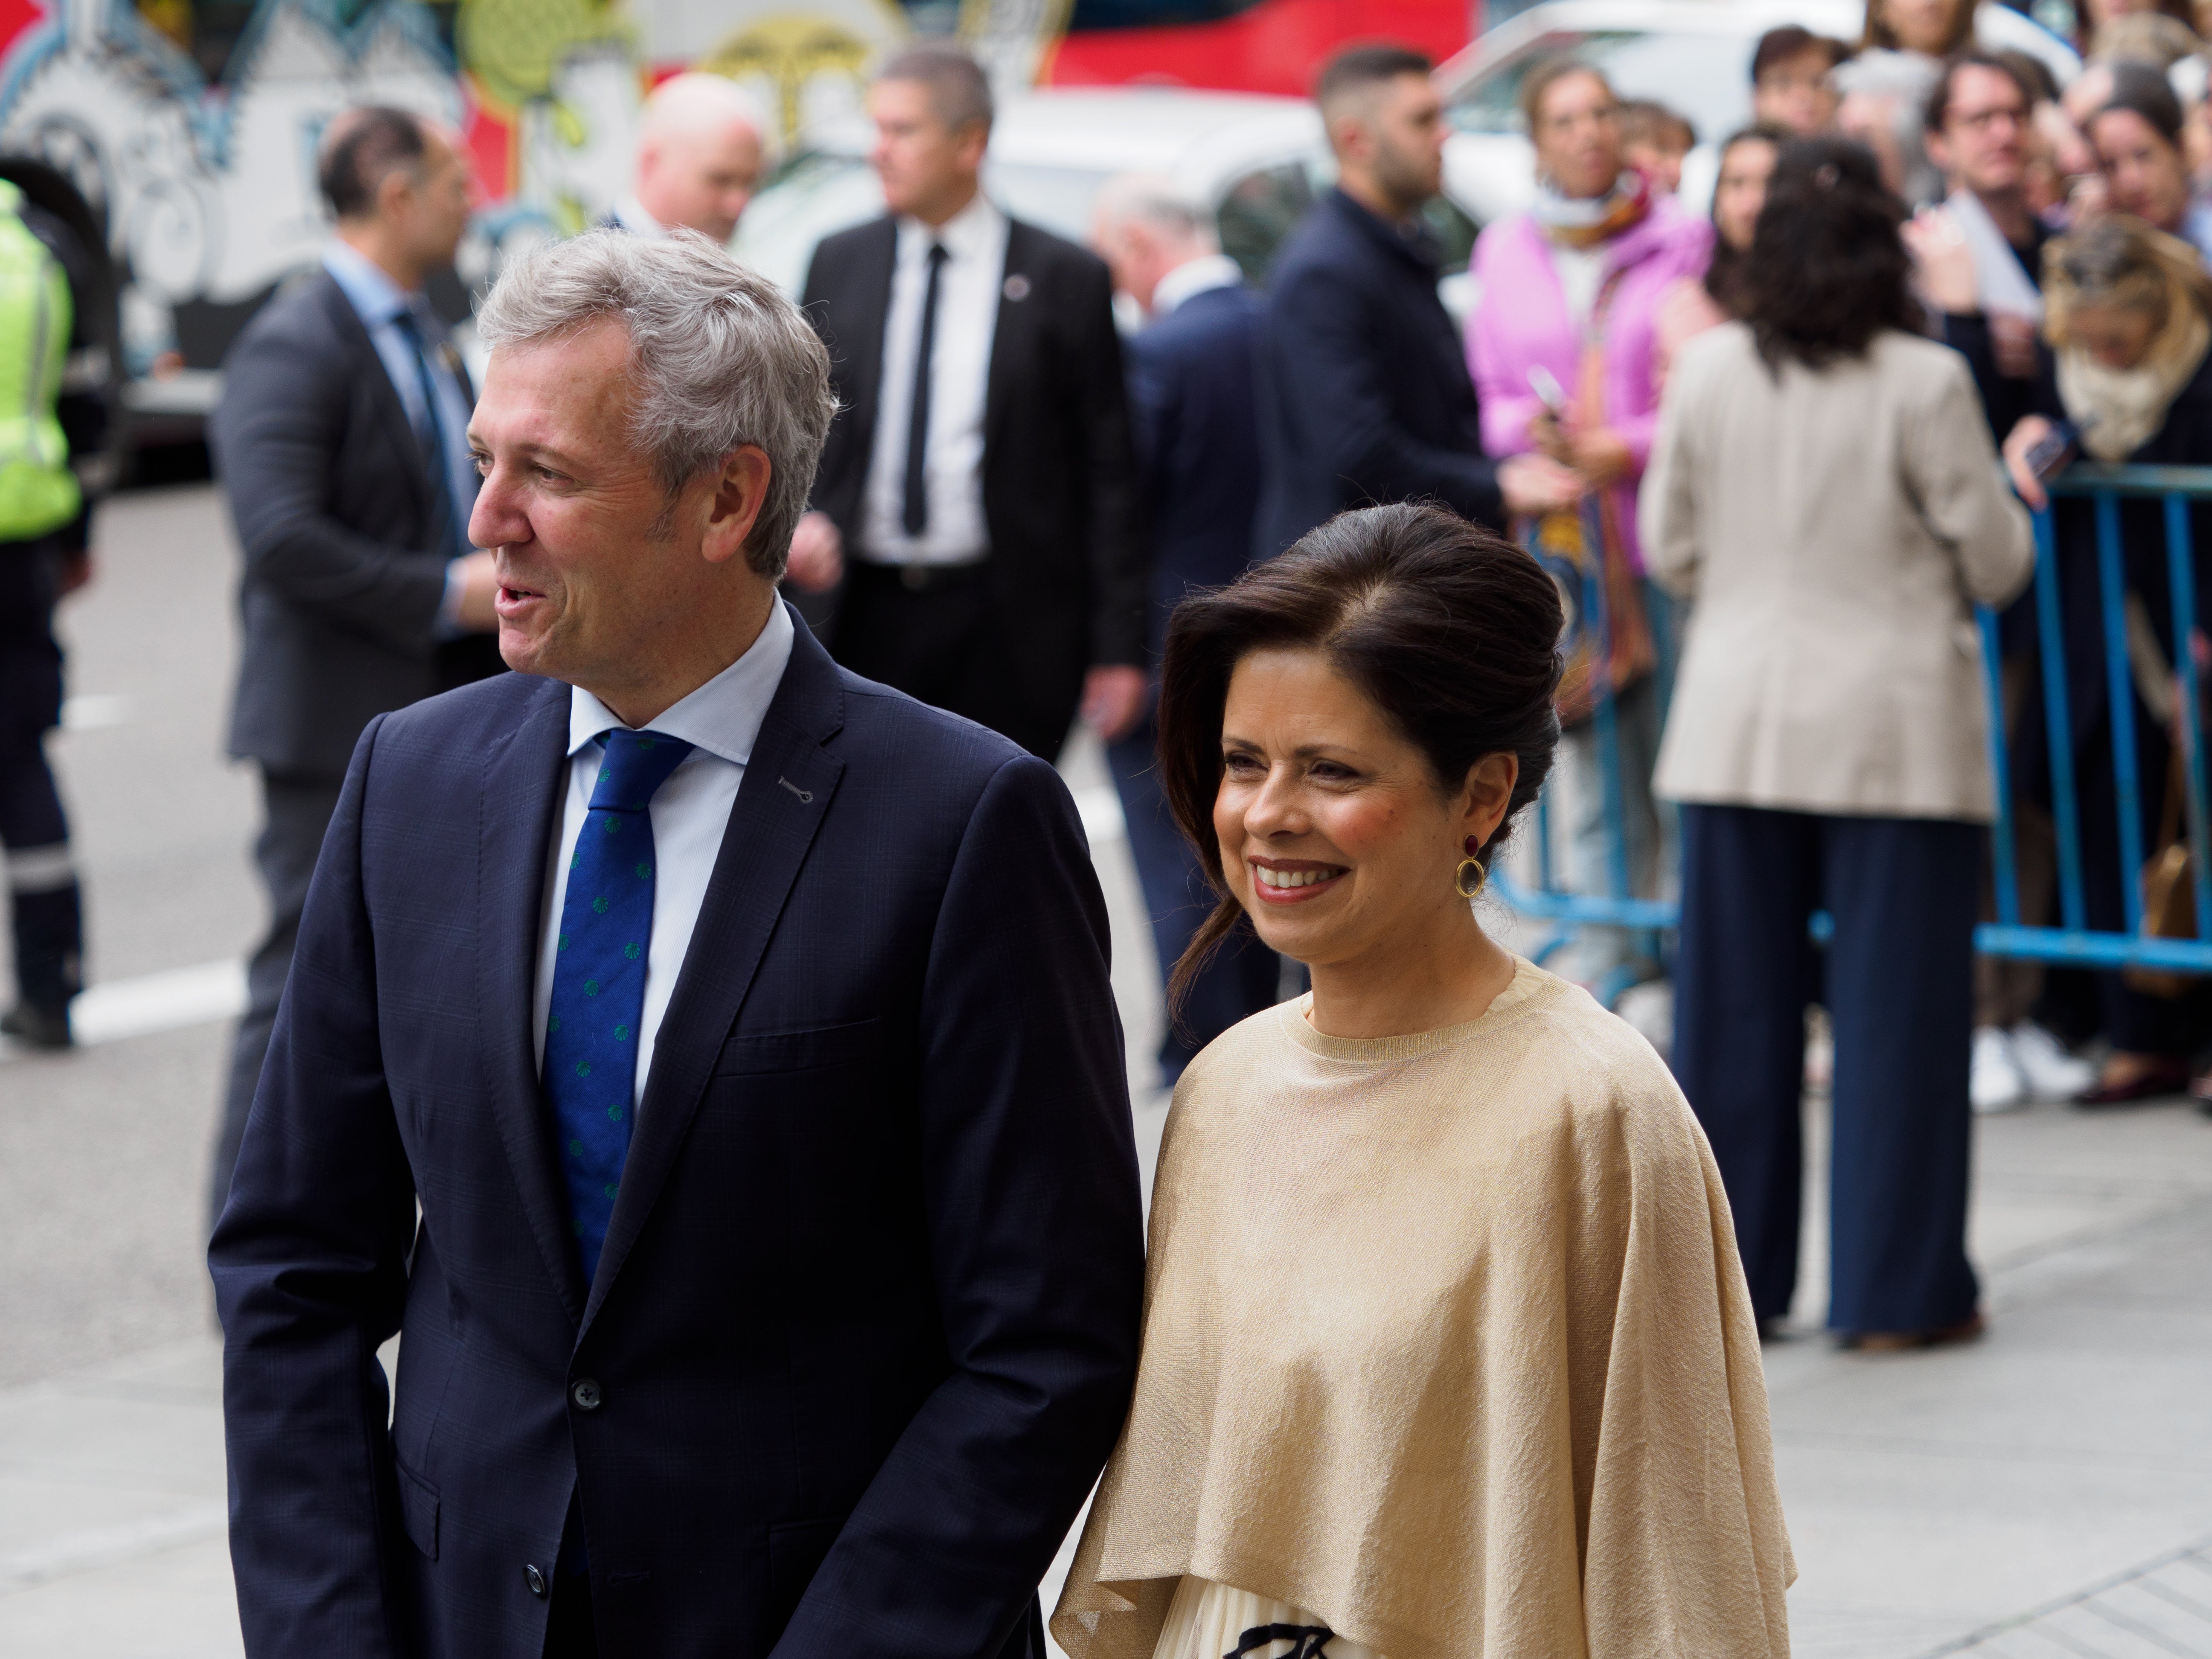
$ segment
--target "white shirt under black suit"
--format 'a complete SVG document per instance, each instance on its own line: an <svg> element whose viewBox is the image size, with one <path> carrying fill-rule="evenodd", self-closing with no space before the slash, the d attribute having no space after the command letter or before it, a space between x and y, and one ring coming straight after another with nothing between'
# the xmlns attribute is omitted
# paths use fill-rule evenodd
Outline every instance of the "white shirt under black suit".
<svg viewBox="0 0 2212 1659"><path fill-rule="evenodd" d="M981 477L988 379L1006 266L1009 222L981 193L939 228L901 216L884 343L875 428L862 507L862 535L854 556L866 563L956 566L980 562L990 551ZM934 329L925 473L927 526L919 536L908 536L902 526L908 453L916 362L933 242L945 248Z"/></svg>

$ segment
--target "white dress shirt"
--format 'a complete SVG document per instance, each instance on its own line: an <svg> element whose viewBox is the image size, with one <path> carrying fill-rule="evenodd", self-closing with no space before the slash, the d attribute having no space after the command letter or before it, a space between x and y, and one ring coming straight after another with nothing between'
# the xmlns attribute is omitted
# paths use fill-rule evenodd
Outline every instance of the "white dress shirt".
<svg viewBox="0 0 2212 1659"><path fill-rule="evenodd" d="M898 222L896 260L886 322L872 451L863 503L861 538L854 555L866 562L954 565L979 562L991 550L983 507L981 476L988 378L1005 272L1009 222L980 193L960 213L935 229L903 216ZM924 460L928 523L921 537L908 538L902 523L915 360L928 278L928 249L933 240L945 246L933 337L927 453Z"/></svg>
<svg viewBox="0 0 2212 1659"><path fill-rule="evenodd" d="M1243 284L1243 270L1233 258L1218 253L1197 257L1175 268L1159 279L1155 287L1148 315L1152 321L1164 318L1190 299L1202 293Z"/></svg>
<svg viewBox="0 0 2212 1659"><path fill-rule="evenodd" d="M760 726L791 657L794 633L788 611L778 601L760 635L741 658L650 722L649 729L695 745L650 800L655 889L633 1091L634 1102L642 1101L659 1026L683 963ZM624 724L594 696L572 686L569 738L570 766L560 830L548 866L533 1001L533 1039L541 1072L568 864L586 817L604 752L594 738Z"/></svg>

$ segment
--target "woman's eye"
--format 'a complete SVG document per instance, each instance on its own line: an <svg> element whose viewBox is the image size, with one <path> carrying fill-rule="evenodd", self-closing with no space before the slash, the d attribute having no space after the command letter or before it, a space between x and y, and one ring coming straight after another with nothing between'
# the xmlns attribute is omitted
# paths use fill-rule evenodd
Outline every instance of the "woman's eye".
<svg viewBox="0 0 2212 1659"><path fill-rule="evenodd" d="M1257 758L1248 754L1232 753L1224 757L1224 770L1231 775L1248 775L1265 770Z"/></svg>

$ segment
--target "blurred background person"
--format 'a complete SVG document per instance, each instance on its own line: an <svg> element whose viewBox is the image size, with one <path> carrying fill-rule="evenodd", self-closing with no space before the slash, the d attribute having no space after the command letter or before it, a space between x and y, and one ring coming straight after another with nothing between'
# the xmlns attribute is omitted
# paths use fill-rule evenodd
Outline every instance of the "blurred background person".
<svg viewBox="0 0 2212 1659"><path fill-rule="evenodd" d="M1995 803L1979 662L1957 641L1972 629L1972 604L2007 600L2028 579L2033 556L2028 515L2008 492L1963 360L1925 337L1898 226L1904 212L1861 146L1808 139L1783 151L1754 240L1745 315L1690 343L1676 364L1642 501L1644 544L1655 574L1698 605L1659 767L1659 791L1681 805L1682 886L1674 1069L1709 1136L1729 1195L1756 1315L1769 1323L1788 1315L1798 1273L1806 1009L1817 981L1808 923L1823 908L1833 917L1822 996L1834 1025L1829 1328L1861 1346L1905 1347L1978 1330L1978 1284L1966 1252L1973 942L1983 848Z"/></svg>
<svg viewBox="0 0 2212 1659"><path fill-rule="evenodd" d="M2085 58L2100 54L2100 48L2112 41L2111 31L2131 19L2153 19L2172 22L2193 33L2197 25L2191 0L2074 0L2076 46Z"/></svg>
<svg viewBox="0 0 2212 1659"><path fill-rule="evenodd" d="M1119 794L1164 982L1218 900L1196 854L1177 829L1160 787L1156 757L1158 667L1170 613L1188 592L1225 586L1243 572L1250 558L1262 475L1255 370L1266 307L1221 250L1208 212L1163 177L1129 173L1108 181L1095 207L1093 241L1117 284L1145 312L1145 325L1124 342L1132 432L1153 539L1148 593L1148 684L1142 716L1127 733L1107 745L1108 763ZM1158 1055L1163 1086L1172 1087L1194 1054L1228 1027L1279 1000L1280 961L1249 928L1238 931L1189 975L1167 1022Z"/></svg>
<svg viewBox="0 0 2212 1659"><path fill-rule="evenodd" d="M993 728L1048 761L1058 755L1078 710L1109 742L1127 734L1141 716L1146 690L1145 556L1109 274L1096 255L1002 212L979 187L994 113L989 84L974 60L952 46L927 44L896 52L868 90L876 167L890 212L822 242L808 270L804 307L830 349L839 410L791 556L793 582L817 594L842 580L830 644L844 666Z"/></svg>
<svg viewBox="0 0 2212 1659"><path fill-rule="evenodd" d="M1270 557L1340 510L1369 504L1426 499L1501 529L1511 515L1568 505L1582 488L1573 471L1535 453L1495 463L1485 453L1479 404L1455 325L1437 294L1441 252L1419 215L1441 188L1446 129L1428 58L1407 47L1373 46L1346 48L1323 66L1315 90L1340 177L1285 241L1273 270L1263 348L1261 404L1267 465L1257 551Z"/></svg>
<svg viewBox="0 0 2212 1659"><path fill-rule="evenodd" d="M2051 245L2045 258L2046 328L2056 360L2041 388L2038 409L2009 434L2003 449L2015 486L2033 507L2045 506L2047 494L2027 457L2062 418L2080 450L2099 462L2197 466L2212 464L2212 288L2194 249L2130 216L2104 215ZM2077 498L2058 501L2055 516L2067 687L2086 922L2092 929L2124 931L2124 884L2140 878L2120 860L2104 620L2093 502ZM2139 800L2154 811L2165 797L2177 713L2170 657L2173 631L2161 503L2154 499L2121 503ZM2190 1001L2140 989L2121 973L2099 975L2103 1031L2112 1048L2081 1104L2107 1106L2175 1091L2188 1084L2188 1058L2198 1036ZM2042 696L2025 697L2014 739L2014 785L2018 796L2049 807L2051 787ZM2212 511L2200 502L2192 511L2201 628L2212 574ZM2146 824L2143 852L2154 855L2154 825Z"/></svg>
<svg viewBox="0 0 2212 1659"><path fill-rule="evenodd" d="M2179 100L2165 75L2150 65L2125 62L2110 65L2111 89L2103 105L2084 123L2084 131L2094 149L2103 185L2103 205L2112 211L2133 216L2196 247L2201 259L2212 256L2212 205L2195 188L2184 142L2184 117Z"/></svg>
<svg viewBox="0 0 2212 1659"><path fill-rule="evenodd" d="M1721 146L1711 214L1715 238L1704 271L1678 276L1660 295L1653 322L1654 380L1662 388L1674 356L1688 340L1741 312L1743 289L1755 227L1780 149L1792 136L1778 127L1754 126L1729 136Z"/></svg>
<svg viewBox="0 0 2212 1659"><path fill-rule="evenodd" d="M1797 25L1785 25L1766 31L1755 44L1752 63L1753 122L1757 125L1774 127L1800 137L1833 131L1842 98L1836 83L1836 69L1852 55L1845 42L1817 34Z"/></svg>
<svg viewBox="0 0 2212 1659"><path fill-rule="evenodd" d="M373 716L501 668L495 641L493 556L471 548L465 532L478 481L466 437L474 389L423 288L431 273L450 266L470 210L465 166L447 135L416 114L368 106L344 112L326 129L318 158L319 184L337 223L318 276L267 305L232 346L209 440L245 561L240 598L243 636L228 752L259 768L264 819L254 856L270 906L269 928L248 962L249 1007L239 1027L211 1177L210 1219L221 1210L292 956L307 887L356 739Z"/></svg>
<svg viewBox="0 0 2212 1659"><path fill-rule="evenodd" d="M1928 149L1949 187L1941 208L1927 210L1903 228L1906 243L1915 257L1925 298L1939 313L1944 340L1967 357L1992 433L2001 440L2029 409L2040 369L2041 258L2051 232L2032 210L2026 191L2027 163L2033 137L2033 93L2008 63L1986 55L1968 54L1948 64L1930 94L1925 112Z"/></svg>
<svg viewBox="0 0 2212 1659"><path fill-rule="evenodd" d="M655 238L679 227L695 229L720 244L730 241L745 207L775 161L775 130L756 100L742 88L720 74L690 70L663 81L645 100L639 120L631 189L617 202L610 222L635 234Z"/></svg>
<svg viewBox="0 0 2212 1659"><path fill-rule="evenodd" d="M64 221L28 202L13 185L0 184L0 362L10 389L9 463L0 477L0 827L13 934L15 1003L0 1015L0 1032L37 1048L63 1048L72 1042L68 1008L83 985L83 908L64 806L45 751L45 735L59 723L64 696L64 655L52 626L58 600L83 586L93 574L88 528L94 500L110 481L104 447L108 424L102 368L91 360L94 304L102 287L94 253Z"/></svg>
<svg viewBox="0 0 2212 1659"><path fill-rule="evenodd" d="M1867 144L1877 155L1887 185L1914 208L1941 199L1944 182L1924 148L1923 116L1926 103L1947 59L1970 48L1973 39L1974 0L1867 0L1863 40L1857 55L1837 70L1837 83L1844 98L1837 119L1841 131Z"/></svg>
<svg viewBox="0 0 2212 1659"><path fill-rule="evenodd" d="M1617 101L1604 76L1572 58L1553 58L1529 70L1519 94L1536 155L1540 196L1532 211L1492 223L1477 240L1471 267L1482 296L1468 329L1468 360L1481 406L1485 448L1500 458L1539 453L1572 470L1594 493L1572 513L1554 513L1522 529L1522 538L1574 594L1601 584L1606 638L1593 625L1600 607L1583 597L1574 602L1560 700L1575 885L1587 894L1613 891L1608 802L1594 704L1613 697L1628 884L1633 896L1658 897L1668 843L1650 788L1673 656L1671 602L1645 582L1635 530L1637 493L1657 417L1655 331L1657 304L1675 281L1705 268L1713 228L1624 164ZM1616 974L1650 978L1659 968L1649 956L1635 957L1626 930L1582 927L1570 976L1613 994Z"/></svg>
<svg viewBox="0 0 2212 1659"><path fill-rule="evenodd" d="M1690 122L1661 103L1639 100L1620 104L1618 118L1622 160L1650 179L1655 190L1671 196L1679 191L1684 161L1697 143L1695 131Z"/></svg>
<svg viewBox="0 0 2212 1659"><path fill-rule="evenodd" d="M2051 234L2031 208L2027 183L2036 94L2009 59L1969 53L1949 64L1929 99L1926 118L1929 149L1951 189L1942 207L1924 211L1901 228L1917 265L1923 297L1940 316L1942 339L1966 357L1990 430L2001 440L2035 406L2043 369L2041 276L2044 251ZM1977 1111L2006 1110L2033 1098L2068 1100L2090 1085L2094 1073L2031 1016L2045 984L2042 964L2021 958L1976 957L1976 1012L1970 1095ZM2051 820L2031 803L2014 801L2016 894L2024 921L2046 921L2054 868ZM2031 601L2023 597L1999 618L2007 732L2013 730L2033 677L2037 644ZM1983 920L1995 920L1993 888L1984 897Z"/></svg>

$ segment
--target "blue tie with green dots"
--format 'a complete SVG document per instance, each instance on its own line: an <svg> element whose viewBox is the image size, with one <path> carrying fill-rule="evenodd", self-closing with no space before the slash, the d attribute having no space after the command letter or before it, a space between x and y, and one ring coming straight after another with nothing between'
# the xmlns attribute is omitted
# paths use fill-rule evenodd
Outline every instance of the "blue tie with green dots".
<svg viewBox="0 0 2212 1659"><path fill-rule="evenodd" d="M587 1284L594 1278L629 1146L640 1026L653 911L655 867L649 800L693 746L660 733L617 729L602 735L605 753L588 810L571 859L561 917L544 1054L543 1085L560 1139L561 1165L569 1196L571 1225Z"/></svg>

